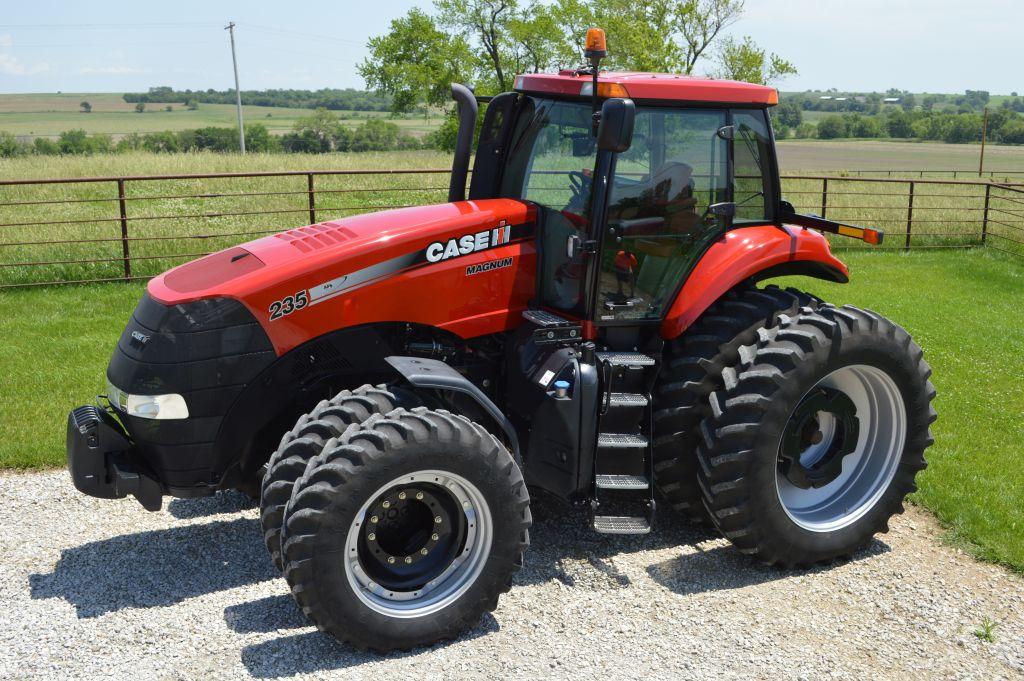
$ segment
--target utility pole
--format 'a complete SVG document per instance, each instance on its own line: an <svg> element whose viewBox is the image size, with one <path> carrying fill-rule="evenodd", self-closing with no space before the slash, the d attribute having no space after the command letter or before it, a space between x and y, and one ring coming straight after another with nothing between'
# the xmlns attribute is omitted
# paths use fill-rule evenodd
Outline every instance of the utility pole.
<svg viewBox="0 0 1024 681"><path fill-rule="evenodd" d="M988 113L988 109L987 105L984 109L983 125L979 166L979 178L983 175L985 149L987 133Z"/></svg>
<svg viewBox="0 0 1024 681"><path fill-rule="evenodd" d="M239 132L240 151L243 156L245 153L245 146L242 107L240 94L238 72L234 35L235 22L230 22L224 29L229 31L234 72L236 96L236 103Z"/></svg>

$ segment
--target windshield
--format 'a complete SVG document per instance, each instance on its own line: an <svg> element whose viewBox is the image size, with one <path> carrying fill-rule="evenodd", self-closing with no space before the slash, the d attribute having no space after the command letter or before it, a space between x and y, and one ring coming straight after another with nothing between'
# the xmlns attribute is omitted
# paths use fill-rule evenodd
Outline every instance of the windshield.
<svg viewBox="0 0 1024 681"><path fill-rule="evenodd" d="M591 108L589 104L532 98L527 98L513 135L501 185L501 195L528 200L550 209L582 217L587 214L589 207L591 177L595 166L596 146L591 131Z"/></svg>

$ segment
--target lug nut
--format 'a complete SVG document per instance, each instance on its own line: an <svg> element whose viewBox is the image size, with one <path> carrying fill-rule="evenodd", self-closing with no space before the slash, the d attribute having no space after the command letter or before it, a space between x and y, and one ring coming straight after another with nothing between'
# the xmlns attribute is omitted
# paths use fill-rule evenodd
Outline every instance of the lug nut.
<svg viewBox="0 0 1024 681"><path fill-rule="evenodd" d="M375 541L376 535L375 537L375 533L369 533L367 537L368 540L371 541Z"/></svg>
<svg viewBox="0 0 1024 681"><path fill-rule="evenodd" d="M375 515L370 517L370 522L375 524L378 523L378 516Z"/></svg>
<svg viewBox="0 0 1024 681"><path fill-rule="evenodd" d="M434 519L435 524L439 524L443 521L442 520L441 516L436 516Z"/></svg>
<svg viewBox="0 0 1024 681"><path fill-rule="evenodd" d="M390 507L390 503L389 501L385 501L382 503L382 507L384 508L388 508Z"/></svg>
<svg viewBox="0 0 1024 681"><path fill-rule="evenodd" d="M411 556L407 556L404 560L406 564L410 564L412 562L412 558Z"/></svg>
<svg viewBox="0 0 1024 681"><path fill-rule="evenodd" d="M420 551L421 555L425 555L424 556L428 554L428 549L424 548L423 547Z"/></svg>
<svg viewBox="0 0 1024 681"><path fill-rule="evenodd" d="M403 491L398 494L398 498L401 499L405 499L406 497L406 493Z"/></svg>
<svg viewBox="0 0 1024 681"><path fill-rule="evenodd" d="M424 494L421 492L417 492L416 497L417 500L421 500L424 498Z"/></svg>
<svg viewBox="0 0 1024 681"><path fill-rule="evenodd" d="M439 539L439 535L436 533L435 533L431 535L431 539L434 541L436 541Z"/></svg>
<svg viewBox="0 0 1024 681"><path fill-rule="evenodd" d="M389 556L388 559L387 558L389 564L394 564L395 562L395 557L391 556Z"/></svg>

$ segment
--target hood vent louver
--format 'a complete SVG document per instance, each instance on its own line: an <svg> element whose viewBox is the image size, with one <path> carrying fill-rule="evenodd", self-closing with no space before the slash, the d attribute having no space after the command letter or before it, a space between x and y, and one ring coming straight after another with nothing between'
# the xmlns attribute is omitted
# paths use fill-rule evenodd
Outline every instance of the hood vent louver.
<svg viewBox="0 0 1024 681"><path fill-rule="evenodd" d="M293 229L273 235L277 238L289 243L300 251L306 253L339 244L355 237L356 233L349 228L335 222L327 222Z"/></svg>

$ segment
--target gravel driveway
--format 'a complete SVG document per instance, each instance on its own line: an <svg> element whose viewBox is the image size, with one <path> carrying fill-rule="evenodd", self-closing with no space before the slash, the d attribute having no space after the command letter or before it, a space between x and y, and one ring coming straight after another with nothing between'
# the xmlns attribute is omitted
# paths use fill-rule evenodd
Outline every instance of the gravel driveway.
<svg viewBox="0 0 1024 681"><path fill-rule="evenodd" d="M1024 678L1024 580L935 541L939 531L931 517L915 509L895 521L892 531L848 563L791 573L757 566L711 534L665 520L652 536L615 540L590 533L579 515L538 503L527 565L496 612L458 641L391 657L359 653L316 632L297 611L262 547L256 511L243 496L228 492L209 499L171 501L161 513L148 514L132 501L101 501L76 494L64 472L0 476L0 604L0 678L41 677L193 678L371 676L383 679L438 677L722 678ZM971 633L985 617L998 622L994 643L983 642Z"/></svg>

